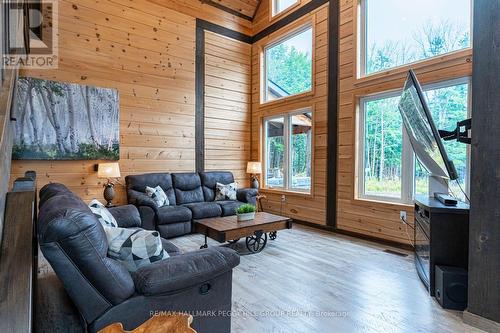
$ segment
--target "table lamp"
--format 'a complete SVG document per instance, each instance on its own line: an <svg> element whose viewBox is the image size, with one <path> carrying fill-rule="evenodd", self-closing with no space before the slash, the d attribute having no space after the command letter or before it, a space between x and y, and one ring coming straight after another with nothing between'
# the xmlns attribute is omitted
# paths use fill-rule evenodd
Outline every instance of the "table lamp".
<svg viewBox="0 0 500 333"><path fill-rule="evenodd" d="M107 202L106 207L113 207L112 201L115 196L114 183L109 179L114 178L120 178L121 176L119 167L119 163L99 163L98 166L98 178L104 178L108 180L104 185L104 191L103 196Z"/></svg>
<svg viewBox="0 0 500 333"><path fill-rule="evenodd" d="M256 189L260 188L259 187L258 175L262 173L262 163L260 162L248 162L247 167L247 173L251 174L252 176L251 187Z"/></svg>

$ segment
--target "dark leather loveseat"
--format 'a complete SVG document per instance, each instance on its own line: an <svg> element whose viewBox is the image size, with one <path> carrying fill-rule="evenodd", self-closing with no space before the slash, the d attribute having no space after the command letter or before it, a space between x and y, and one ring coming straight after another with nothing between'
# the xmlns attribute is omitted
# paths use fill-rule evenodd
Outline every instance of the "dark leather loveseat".
<svg viewBox="0 0 500 333"><path fill-rule="evenodd" d="M107 256L108 244L103 227L85 203L61 184L49 184L40 190L40 207L37 225L40 246L43 253L62 282L67 292L79 310L90 332L95 332L115 322L121 322L127 331L135 328L155 314L162 315L171 312L189 312L194 316L193 327L199 333L230 332L231 319L229 313L231 309L232 269L239 264L239 256L233 250L223 247L216 247L183 254L171 243L163 239L163 247L170 254L170 258L141 267L135 273L130 273L122 263ZM120 227L133 228L141 227L140 216L135 206L129 205L110 209ZM204 316L203 313L213 313L213 316Z"/></svg>
<svg viewBox="0 0 500 333"><path fill-rule="evenodd" d="M229 184L234 182L234 175L230 172L202 172L198 173L155 173L126 176L128 202L138 207L143 223L144 228L159 231L162 237L167 238L188 234L193 230L192 221L196 219L235 215L237 207L245 203L256 204L256 197L259 192L255 189L237 189L237 200L215 201L215 193L216 183ZM170 201L170 205L158 208L154 201L146 195L145 190L146 186L153 187L160 185Z"/></svg>

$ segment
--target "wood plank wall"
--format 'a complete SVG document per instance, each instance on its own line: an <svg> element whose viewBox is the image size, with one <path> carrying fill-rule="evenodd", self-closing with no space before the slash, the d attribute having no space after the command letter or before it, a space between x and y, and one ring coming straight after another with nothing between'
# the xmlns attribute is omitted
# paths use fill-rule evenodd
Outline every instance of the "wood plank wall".
<svg viewBox="0 0 500 333"><path fill-rule="evenodd" d="M252 22L244 18L225 12L199 0L146 0L148 1L190 16L199 18L248 35L252 35ZM249 9L249 4L253 3L256 0L246 0L240 2L249 3L245 5L245 9ZM220 4L227 5L226 0ZM235 5L234 8L238 8L243 6ZM117 2L120 0L113 0Z"/></svg>
<svg viewBox="0 0 500 333"><path fill-rule="evenodd" d="M357 0L340 0L340 84L339 131L338 199L337 228L387 240L408 244L408 236L404 227L399 218L399 210L406 210L408 214L408 221L413 221L413 206L397 205L356 199L355 189L356 177L355 171L356 121L357 104L360 97L392 90L399 89L403 86L409 66L384 72L361 79L357 79ZM472 50L463 51L411 65L416 71L420 81L424 84L472 75ZM411 229L407 231L411 234Z"/></svg>
<svg viewBox="0 0 500 333"><path fill-rule="evenodd" d="M249 186L249 177L246 173L246 162L250 160L251 92L251 45L208 31L205 34L205 170L210 171L218 171L223 170L232 171L238 184L245 187Z"/></svg>
<svg viewBox="0 0 500 333"><path fill-rule="evenodd" d="M328 21L328 5L323 5L309 14L294 22L282 29L255 43L252 48L252 158L256 160L262 160L262 131L263 117L280 114L306 107L311 107L313 111L313 133L314 137L313 144L313 184L312 195L268 190L261 190L267 195L267 199L262 201L264 210L321 225L326 225L326 176L327 152L326 148L327 138L327 105ZM313 93L297 98L292 98L285 101L279 101L262 105L260 93L261 72L263 47L283 35L292 31L312 21L314 38L313 43L314 55L313 72L314 84ZM264 0L260 8L264 10L267 6ZM285 201L281 202L282 194L285 194Z"/></svg>
<svg viewBox="0 0 500 333"><path fill-rule="evenodd" d="M58 70L32 70L21 73L30 76L118 89L120 94L120 135L121 139L120 164L122 175L160 171L195 171L195 116L195 18L143 0L134 0L125 2L106 0L65 0L59 1L60 63ZM102 197L102 180L97 178L94 166L97 161L14 161L12 167L13 177L22 176L26 170L34 170L39 174L39 187L50 182L61 182L67 185L85 200ZM117 186L117 202L126 202L124 186Z"/></svg>

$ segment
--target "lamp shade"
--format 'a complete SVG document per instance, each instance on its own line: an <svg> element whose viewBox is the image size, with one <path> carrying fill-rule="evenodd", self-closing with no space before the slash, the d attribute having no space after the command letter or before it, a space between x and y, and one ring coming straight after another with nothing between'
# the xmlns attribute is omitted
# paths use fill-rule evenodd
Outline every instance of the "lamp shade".
<svg viewBox="0 0 500 333"><path fill-rule="evenodd" d="M260 162L248 162L247 167L247 173L252 174L261 174L262 172L262 163Z"/></svg>
<svg viewBox="0 0 500 333"><path fill-rule="evenodd" d="M120 171L118 163L101 163L99 164L98 165L98 178L117 178L121 177Z"/></svg>

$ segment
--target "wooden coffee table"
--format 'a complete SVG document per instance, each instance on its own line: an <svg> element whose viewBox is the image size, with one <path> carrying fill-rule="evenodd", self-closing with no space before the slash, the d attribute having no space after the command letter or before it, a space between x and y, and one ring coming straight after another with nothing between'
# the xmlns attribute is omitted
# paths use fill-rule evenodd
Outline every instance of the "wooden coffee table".
<svg viewBox="0 0 500 333"><path fill-rule="evenodd" d="M252 253L257 253L263 250L267 243L268 235L271 240L276 239L278 230L288 229L292 229L292 219L264 212L257 212L254 220L239 222L237 220L237 216L218 217L198 220L194 220L196 233L205 234L205 243L199 248L208 248L207 236L221 243L228 242L232 244L236 243L240 238L246 237L246 247Z"/></svg>

